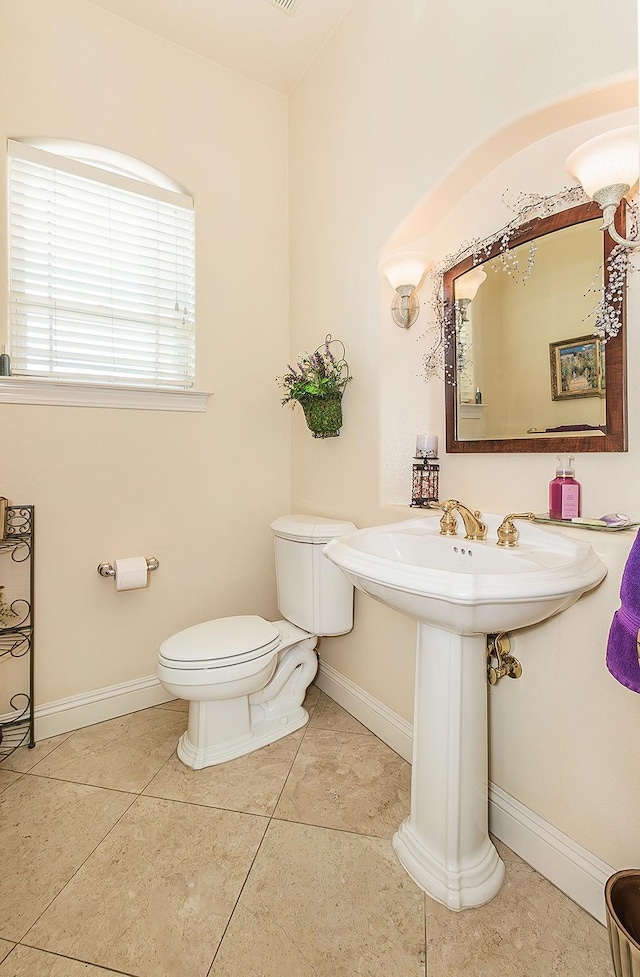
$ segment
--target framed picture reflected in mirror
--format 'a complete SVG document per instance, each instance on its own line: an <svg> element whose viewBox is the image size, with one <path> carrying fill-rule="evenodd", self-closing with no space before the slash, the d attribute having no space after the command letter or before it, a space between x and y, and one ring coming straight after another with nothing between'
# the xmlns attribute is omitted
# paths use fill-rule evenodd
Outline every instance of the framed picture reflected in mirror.
<svg viewBox="0 0 640 977"><path fill-rule="evenodd" d="M599 338L589 335L549 344L550 364L551 394L554 401L592 397L603 397L605 393L602 344Z"/></svg>

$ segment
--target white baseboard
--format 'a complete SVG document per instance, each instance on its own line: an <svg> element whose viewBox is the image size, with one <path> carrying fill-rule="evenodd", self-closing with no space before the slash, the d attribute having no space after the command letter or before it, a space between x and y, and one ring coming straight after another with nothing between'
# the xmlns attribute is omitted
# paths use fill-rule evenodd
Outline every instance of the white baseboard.
<svg viewBox="0 0 640 977"><path fill-rule="evenodd" d="M35 707L35 735L36 741L124 715L168 701L174 697L166 692L155 675L149 676L73 696ZM2 716L2 721L12 716Z"/></svg>
<svg viewBox="0 0 640 977"><path fill-rule="evenodd" d="M334 668L321 660L319 664L319 670L314 681L317 686L351 714L402 757L410 763L412 758L412 724L403 718L341 674Z"/></svg>
<svg viewBox="0 0 640 977"><path fill-rule="evenodd" d="M491 832L537 871L603 924L605 925L604 884L615 870L494 784L489 784L489 819ZM322 660L314 683L410 763L412 754L412 725Z"/></svg>
<svg viewBox="0 0 640 977"><path fill-rule="evenodd" d="M515 799L496 785L490 784L489 793L489 812L490 830L513 851L604 925L606 921L604 894L605 883L615 870L610 866Z"/></svg>

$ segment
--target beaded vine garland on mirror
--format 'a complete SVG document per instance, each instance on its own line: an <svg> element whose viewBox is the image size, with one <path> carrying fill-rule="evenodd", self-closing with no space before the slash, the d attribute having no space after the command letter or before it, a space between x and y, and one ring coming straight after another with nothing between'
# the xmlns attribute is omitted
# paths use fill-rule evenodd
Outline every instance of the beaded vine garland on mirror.
<svg viewBox="0 0 640 977"><path fill-rule="evenodd" d="M519 194L513 204L508 201L509 190L502 197L503 203L514 215L502 228L483 239L475 239L464 242L456 252L449 254L435 266L431 274L432 292L429 303L432 315L429 325L418 339L428 341L430 348L422 357L424 380L439 378L452 385L456 385L456 378L446 364L445 354L451 341L444 300L443 279L446 272L464 259L473 256L473 266L482 264L498 245L498 252L494 256L500 269L518 283L525 284L533 271L537 246L533 239L528 249L526 266L522 268L510 244L525 223L552 216L590 200L579 186L564 189L556 194L546 197L528 193ZM603 295L604 264L599 267L587 292L594 294L594 307L589 317L592 321L593 333L603 343L617 335L621 326L620 312L627 273L636 269L631 260L635 252L616 244L606 260L608 279L608 289ZM638 223L638 209L635 203L627 203L626 217L631 237L636 235Z"/></svg>

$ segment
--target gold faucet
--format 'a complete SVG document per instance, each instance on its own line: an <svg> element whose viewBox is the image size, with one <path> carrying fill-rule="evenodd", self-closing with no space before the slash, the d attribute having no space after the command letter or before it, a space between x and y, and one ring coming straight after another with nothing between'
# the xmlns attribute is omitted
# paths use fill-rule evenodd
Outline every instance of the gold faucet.
<svg viewBox="0 0 640 977"><path fill-rule="evenodd" d="M459 501L453 499L440 502L430 503L430 507L442 509L443 513L440 523L440 535L455 536L457 533L457 523L455 512L459 513L464 523L466 532L465 538L469 540L482 540L486 538L487 530L487 525L481 521L481 512L477 510L473 512Z"/></svg>
<svg viewBox="0 0 640 977"><path fill-rule="evenodd" d="M506 548L513 548L518 546L519 533L513 522L514 519L522 519L533 520L536 515L532 512L526 512L524 513L513 513L505 516L497 531L497 545Z"/></svg>

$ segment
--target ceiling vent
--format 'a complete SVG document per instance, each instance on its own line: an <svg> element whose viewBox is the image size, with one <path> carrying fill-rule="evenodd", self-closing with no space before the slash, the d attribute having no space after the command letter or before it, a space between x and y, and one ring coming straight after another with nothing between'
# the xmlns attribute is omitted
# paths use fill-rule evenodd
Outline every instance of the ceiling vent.
<svg viewBox="0 0 640 977"><path fill-rule="evenodd" d="M267 0L265 1L278 8L289 15L292 16L302 0Z"/></svg>

